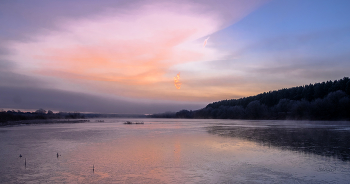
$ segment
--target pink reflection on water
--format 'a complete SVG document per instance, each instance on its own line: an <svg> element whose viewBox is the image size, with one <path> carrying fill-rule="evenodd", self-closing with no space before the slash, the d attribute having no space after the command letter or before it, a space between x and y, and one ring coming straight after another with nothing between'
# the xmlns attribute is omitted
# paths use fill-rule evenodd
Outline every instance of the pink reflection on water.
<svg viewBox="0 0 350 184"><path fill-rule="evenodd" d="M348 170L349 166L336 160L328 161L321 157L313 155L297 154L291 151L260 145L258 143L246 140L207 134L201 127L206 126L199 122L194 121L186 122L179 120L167 120L167 122L147 122L143 125L124 125L120 123L103 123L102 127L100 123L65 125L54 125L60 127L70 127L62 129L58 128L44 129L41 136L51 131L64 133L65 137L60 139L56 138L51 140L47 137L41 142L35 142L38 137L33 138L35 145L42 144L43 151L39 152L35 149L30 157L29 167L17 176L17 183L35 183L34 181L42 183L187 183L259 183L262 177L267 184L274 180L278 183L288 183L308 181L330 181L326 178L332 178L332 181L345 181L349 180ZM57 160L55 152L51 155L42 152L52 149L46 145L55 145L54 149L66 147L68 149L60 151L61 156ZM66 139L67 135L74 136L70 139ZM94 164L95 171L91 170ZM26 128L26 132L31 131Z"/></svg>
<svg viewBox="0 0 350 184"><path fill-rule="evenodd" d="M89 178L96 181L101 180L112 180L129 181L131 182L149 180L149 182L164 181L168 181L173 180L178 177L175 172L166 171L175 169L181 166L181 142L172 138L169 140L158 140L157 138L145 139L136 136L135 138L128 137L127 140L118 140L107 143L103 143L92 146L83 147L73 152L69 156L71 158L67 165L74 175L80 175L80 172L85 173L89 173L92 175L84 179ZM70 179L78 180L78 182L85 182L85 180L80 181L79 177L73 177ZM95 173L92 172L92 167L93 163L95 166ZM90 169L91 171L86 171Z"/></svg>

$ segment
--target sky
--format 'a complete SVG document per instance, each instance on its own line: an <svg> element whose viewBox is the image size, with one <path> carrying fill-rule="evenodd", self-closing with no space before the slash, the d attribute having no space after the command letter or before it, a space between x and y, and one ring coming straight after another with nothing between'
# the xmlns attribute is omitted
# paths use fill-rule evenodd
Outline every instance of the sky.
<svg viewBox="0 0 350 184"><path fill-rule="evenodd" d="M228 99L235 99L275 90L348 77L350 72L350 1L344 0L224 0L220 1L204 0L178 0L174 1L138 0L55 0L51 1L39 0L1 0L0 5L0 109L8 109L33 110L43 108L47 110L110 113L140 113L147 114L178 111L183 109L194 110L202 108L211 102Z"/></svg>

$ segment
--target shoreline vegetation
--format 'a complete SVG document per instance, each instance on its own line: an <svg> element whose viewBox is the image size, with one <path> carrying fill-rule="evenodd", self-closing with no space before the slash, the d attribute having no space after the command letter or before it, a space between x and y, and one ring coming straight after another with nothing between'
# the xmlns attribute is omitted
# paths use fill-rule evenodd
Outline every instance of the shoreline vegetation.
<svg viewBox="0 0 350 184"><path fill-rule="evenodd" d="M192 111L185 109L175 113L170 112L151 115L152 118L176 118L199 119L238 119L261 120L331 120L335 121L342 120L350 121L350 81L349 77L344 77L343 79L312 84L266 92L257 95L238 99L224 100L211 103L201 109Z"/></svg>
<svg viewBox="0 0 350 184"><path fill-rule="evenodd" d="M87 122L81 119L101 118L173 118L196 119L235 119L258 120L313 120L350 121L350 81L349 77L344 77L343 79L318 83L266 92L257 95L238 99L224 100L211 103L199 110L182 110L178 112L168 112L148 115L140 114L105 114L91 113L69 112L62 112L54 113L50 110L39 109L34 112L24 112L12 110L5 111L0 109L0 126L20 124L57 123L62 123Z"/></svg>
<svg viewBox="0 0 350 184"><path fill-rule="evenodd" d="M90 122L90 120L74 119L34 119L32 120L28 120L16 121L12 121L0 122L0 126L7 126L24 125L41 124L49 124L66 123L81 123Z"/></svg>
<svg viewBox="0 0 350 184"><path fill-rule="evenodd" d="M105 114L91 113L69 112L62 112L54 113L50 110L47 111L43 109L39 109L34 112L26 112L11 110L6 111L0 110L0 126L8 126L24 124L38 124L61 123L76 123L91 122L87 119L97 119L96 122L103 122L105 121L96 118L146 118L146 115L130 114Z"/></svg>
<svg viewBox="0 0 350 184"><path fill-rule="evenodd" d="M19 110L16 111L14 110L3 111L2 109L0 112L0 126L14 125L23 124L41 124L57 122L73 122L80 121L82 122L86 120L77 120L79 119L83 119L85 118L84 114L82 114L78 112L64 112L54 113L50 110L47 111L43 109L39 109L34 112L23 112Z"/></svg>

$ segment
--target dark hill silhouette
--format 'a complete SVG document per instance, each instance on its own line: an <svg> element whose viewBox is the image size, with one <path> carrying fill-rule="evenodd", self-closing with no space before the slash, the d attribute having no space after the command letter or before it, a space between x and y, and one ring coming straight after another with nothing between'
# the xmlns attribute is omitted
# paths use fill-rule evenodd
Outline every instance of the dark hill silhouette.
<svg viewBox="0 0 350 184"><path fill-rule="evenodd" d="M265 92L257 95L238 99L224 100L208 104L205 108L194 111L182 110L173 115L177 118L202 118L225 119L284 119L307 120L350 120L350 82L349 77L344 77L343 79L289 88L285 88L275 91Z"/></svg>

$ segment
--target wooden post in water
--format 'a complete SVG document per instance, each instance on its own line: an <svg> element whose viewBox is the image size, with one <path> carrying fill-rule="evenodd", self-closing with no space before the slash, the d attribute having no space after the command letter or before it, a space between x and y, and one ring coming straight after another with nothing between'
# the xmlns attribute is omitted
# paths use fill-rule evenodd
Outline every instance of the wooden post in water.
<svg viewBox="0 0 350 184"><path fill-rule="evenodd" d="M26 157L25 159L25 169L26 167Z"/></svg>
<svg viewBox="0 0 350 184"><path fill-rule="evenodd" d="M93 174L94 172L94 164L93 166Z"/></svg>

